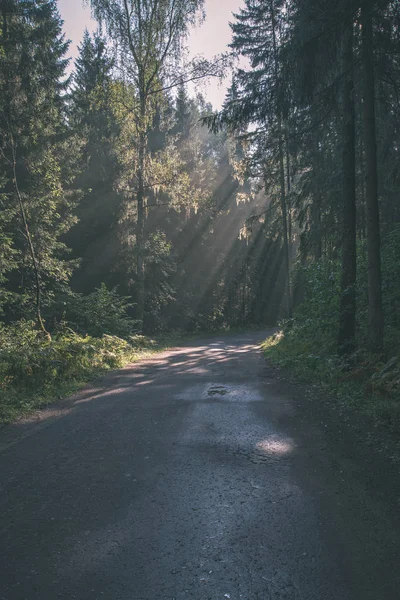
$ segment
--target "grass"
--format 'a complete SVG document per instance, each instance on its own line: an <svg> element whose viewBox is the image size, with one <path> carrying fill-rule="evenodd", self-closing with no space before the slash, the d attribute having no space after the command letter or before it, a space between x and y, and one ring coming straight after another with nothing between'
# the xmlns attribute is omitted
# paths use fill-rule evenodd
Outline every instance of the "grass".
<svg viewBox="0 0 400 600"><path fill-rule="evenodd" d="M302 381L319 385L344 406L349 406L361 414L373 420L374 424L386 427L396 434L400 434L400 363L392 358L393 365L390 367L389 363L381 357L362 352L355 354L347 364L328 351L317 337L305 337L295 328L286 332L280 331L263 342L263 350L266 357L275 363L290 370Z"/></svg>

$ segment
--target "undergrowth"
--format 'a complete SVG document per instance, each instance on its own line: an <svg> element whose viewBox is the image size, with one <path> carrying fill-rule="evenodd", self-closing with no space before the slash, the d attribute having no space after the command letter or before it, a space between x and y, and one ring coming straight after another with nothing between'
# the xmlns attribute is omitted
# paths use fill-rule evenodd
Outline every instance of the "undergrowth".
<svg viewBox="0 0 400 600"><path fill-rule="evenodd" d="M86 317L86 326L92 335L77 332L64 324L54 332L50 341L39 332L33 321L18 321L6 326L0 324L0 425L14 421L18 418L68 395L83 387L87 382L108 371L120 368L127 364L174 346L181 341L211 334L203 331L190 335L183 331L177 331L157 336L157 340L141 335L128 335L130 323L127 318L113 322L108 315L111 309L106 306L101 314L97 302L96 306L97 310L91 313L90 320ZM105 333L101 336L100 331L106 329L103 322L112 324L108 328L112 331L122 331L124 337ZM98 291L104 296L104 288Z"/></svg>
<svg viewBox="0 0 400 600"><path fill-rule="evenodd" d="M357 305L358 309L357 336L357 351L345 359L337 356L337 338L339 311L340 288L339 284L340 262L322 260L299 270L298 274L303 290L303 298L292 319L283 323L280 331L265 341L264 346L265 355L281 366L288 368L304 381L310 382L324 387L342 403L373 419L374 423L386 425L392 431L400 433L400 295L398 283L400 279L400 229L396 228L388 238L382 252L383 298L385 325L385 351L377 356L366 351L368 335L367 301L365 249L360 246L358 257Z"/></svg>
<svg viewBox="0 0 400 600"><path fill-rule="evenodd" d="M163 349L169 342L160 343L141 335L135 335L123 339L114 335L104 335L97 337L79 334L67 328L56 333L49 342L37 330L32 322L20 321L15 324L0 328L0 423L6 423L71 393L99 374L122 367L128 363Z"/></svg>
<svg viewBox="0 0 400 600"><path fill-rule="evenodd" d="M312 341L299 338L295 327L288 331L281 330L266 340L263 345L264 355L280 366L287 368L303 381L319 385L338 400L341 404L349 406L372 419L375 423L389 427L391 431L400 433L400 366L395 357L388 361L365 352L360 352L352 358L352 363L345 363L336 356L325 352L317 340Z"/></svg>

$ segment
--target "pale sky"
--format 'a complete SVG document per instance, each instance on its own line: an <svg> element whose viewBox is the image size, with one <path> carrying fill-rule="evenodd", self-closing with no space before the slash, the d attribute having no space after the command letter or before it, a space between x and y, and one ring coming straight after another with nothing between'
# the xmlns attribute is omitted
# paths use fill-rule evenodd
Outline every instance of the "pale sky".
<svg viewBox="0 0 400 600"><path fill-rule="evenodd" d="M237 11L243 0L206 0L205 4L206 16L206 21L201 27L193 31L188 41L189 50L192 55L200 54L208 58L226 50L231 38L231 31L228 23L233 20L232 13ZM77 45L80 43L85 26L90 30L96 26L90 15L90 9L83 6L83 0L58 0L58 7L64 22L64 29L68 38L72 41L69 55L75 58L77 54ZM230 83L229 77L224 85L220 86L216 81L212 81L207 85L201 87L202 92L215 108L220 108L224 98L226 86Z"/></svg>

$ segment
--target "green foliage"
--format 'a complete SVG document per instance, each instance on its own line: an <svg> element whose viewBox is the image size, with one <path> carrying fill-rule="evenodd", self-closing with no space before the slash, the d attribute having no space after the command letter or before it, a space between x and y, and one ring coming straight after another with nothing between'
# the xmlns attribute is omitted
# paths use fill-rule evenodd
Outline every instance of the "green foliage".
<svg viewBox="0 0 400 600"><path fill-rule="evenodd" d="M4 290L3 299L8 313L15 317L22 315L29 319L35 312L37 280L23 218L25 214L35 256L44 306L51 306L56 294L64 291L76 262L70 261L63 237L75 221L74 209L79 196L70 189L76 173L78 156L81 140L68 130L65 118L66 89L69 81L65 74L68 61L65 57L69 45L62 32L62 24L55 1L39 2L18 2L12 0L3 5L2 19L4 26L2 33L3 52L0 56L0 198L2 216L0 220L0 256L6 261L0 268Z"/></svg>
<svg viewBox="0 0 400 600"><path fill-rule="evenodd" d="M397 224L387 236L384 241L382 252L382 279L383 307L385 318L385 344L388 349L400 349L400 287L399 283L400 279L400 226Z"/></svg>
<svg viewBox="0 0 400 600"><path fill-rule="evenodd" d="M294 321L288 322L294 335L304 338L319 341L318 345L324 347L324 352L334 353L336 349L336 334L339 315L340 273L340 265L338 261L321 260L315 263L311 263L306 266L298 268L296 275L299 285L303 286L303 299L297 310Z"/></svg>
<svg viewBox="0 0 400 600"><path fill-rule="evenodd" d="M75 72L69 107L69 123L73 133L82 140L80 169L74 185L82 190L82 196L75 210L77 221L66 236L66 242L72 250L72 257L79 259L79 267L72 275L71 284L73 291L88 294L103 281L111 288L116 285L119 256L121 245L119 222L121 215L122 197L116 192L115 185L119 170L116 153L120 132L113 110L113 82L111 74L113 63L104 41L98 32L92 36L86 31L80 48L80 53L75 64Z"/></svg>
<svg viewBox="0 0 400 600"><path fill-rule="evenodd" d="M98 289L87 295L76 295L71 307L68 309L68 320L82 333L97 337L101 337L103 334L119 336L126 339L133 335L135 331L135 321L129 317L128 312L132 306L130 298L119 295L116 288L109 290L103 282Z"/></svg>
<svg viewBox="0 0 400 600"><path fill-rule="evenodd" d="M222 305L218 301L210 302L211 307L204 306L201 311L190 310L190 307L187 315L188 323L188 330L194 333L204 331L219 331L225 327L225 317ZM210 311L206 311L208 307ZM214 298L209 300L215 300Z"/></svg>
<svg viewBox="0 0 400 600"><path fill-rule="evenodd" d="M369 353L365 350L359 350L345 362L340 361L336 355L323 353L316 335L313 339L299 336L297 327L289 328L286 323L283 330L264 341L263 348L266 357L281 366L289 369L302 380L319 386L345 406L349 407L368 417L376 424L382 425L397 433L400 433L400 363L396 356L386 362ZM324 345L322 336L320 340Z"/></svg>
<svg viewBox="0 0 400 600"><path fill-rule="evenodd" d="M400 225L394 225L384 239L382 246L381 258L382 262L382 299L384 316L385 336L385 348L388 354L400 351L400 288L398 283L400 279ZM367 346L368 340L368 316L367 312L368 276L366 250L366 245L363 241L358 247L357 299L358 345L362 348Z"/></svg>
<svg viewBox="0 0 400 600"><path fill-rule="evenodd" d="M115 336L103 335L98 338L78 334L67 328L57 333L50 342L36 329L33 322L20 321L6 327L0 326L0 423L9 421L74 390L94 376L104 371L121 367L143 355L146 349L151 350L155 343L142 336L134 336L128 341Z"/></svg>
<svg viewBox="0 0 400 600"><path fill-rule="evenodd" d="M172 278L177 269L177 266L171 251L171 244L167 241L165 233L158 231L150 236L146 244L145 252L147 266L146 275L145 327L147 331L155 332L168 330L168 322L166 316L170 305L176 302L176 291L171 281Z"/></svg>
<svg viewBox="0 0 400 600"><path fill-rule="evenodd" d="M400 297L398 283L400 279L400 229L397 225L387 237L382 249L383 297L385 324L385 355L374 356L366 350L368 341L366 268L365 245L361 243L358 250L358 277L357 288L358 322L357 333L358 351L343 361L336 356L339 296L340 292L339 283L340 263L322 260L299 270L298 276L304 289L304 297L292 320L285 322L280 332L266 341L264 347L266 355L282 366L290 368L302 379L325 386L343 402L352 406L396 431L400 430Z"/></svg>

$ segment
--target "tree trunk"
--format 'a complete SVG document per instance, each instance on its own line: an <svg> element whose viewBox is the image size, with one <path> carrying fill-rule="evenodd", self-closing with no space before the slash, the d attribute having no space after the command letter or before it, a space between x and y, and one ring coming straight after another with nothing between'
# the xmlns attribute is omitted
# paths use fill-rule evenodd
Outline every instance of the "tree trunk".
<svg viewBox="0 0 400 600"><path fill-rule="evenodd" d="M289 270L293 262L293 246L291 242L293 233L292 211L291 198L290 194L292 186L291 183L291 167L289 147L289 142L286 136L285 143L285 151L286 179L287 201L287 208L288 230L289 257Z"/></svg>
<svg viewBox="0 0 400 600"><path fill-rule="evenodd" d="M314 258L316 262L320 260L322 256L322 250L321 227L321 208L320 203L319 190L315 189L317 185L314 185L312 204L311 212L312 212L311 218L312 222L312 247Z"/></svg>
<svg viewBox="0 0 400 600"><path fill-rule="evenodd" d="M137 291L136 296L137 300L136 313L136 317L139 322L140 331L143 332L144 320L145 298L145 274L144 253L145 237L144 233L145 217L144 213L145 191L144 173L145 167L146 138L145 123L146 114L144 98L141 102L141 112L138 155L137 186L137 214L136 237L136 260L137 282Z"/></svg>
<svg viewBox="0 0 400 600"><path fill-rule="evenodd" d="M32 238L30 232L22 197L19 189L16 171L16 159L15 146L12 147L13 157L13 182L18 201L21 217L25 231L25 235L27 240L32 262L35 279L36 295L36 312L38 325L42 333L51 341L51 334L46 330L41 312L41 285L38 264Z"/></svg>
<svg viewBox="0 0 400 600"><path fill-rule="evenodd" d="M377 176L377 156L374 83L373 52L372 7L370 3L363 5L361 14L362 22L362 51L364 94L363 103L363 118L364 122L366 185L365 189L367 221L368 285L369 346L371 351L380 352L383 348L383 321L381 279L380 234Z"/></svg>
<svg viewBox="0 0 400 600"><path fill-rule="evenodd" d="M284 146L282 116L282 111L278 100L277 113L278 139L279 180L280 190L280 202L282 219L283 241L285 279L285 292L286 316L290 318L292 316L290 278L290 255L288 227L287 208L285 179ZM274 0L271 0L270 8L271 12L272 33L273 37L274 65L275 84L277 88L277 97L280 98L279 89L279 82L278 61L275 14Z"/></svg>
<svg viewBox="0 0 400 600"><path fill-rule="evenodd" d="M340 309L338 342L339 348L339 353L343 355L352 353L355 347L356 297L355 291L356 279L356 187L355 164L355 118L354 95L353 62L353 23L349 22L346 26L343 36L342 47L342 62L343 78L342 101L343 147L342 155L343 167L343 238Z"/></svg>
<svg viewBox="0 0 400 600"><path fill-rule="evenodd" d="M278 120L278 128L279 142L278 140L280 183L280 200L282 220L283 238L284 261L285 271L285 287L286 307L287 317L291 317L292 312L291 307L290 269L290 259L289 238L288 229L287 206L286 197L285 178L284 159L282 137L282 128L281 119L279 115Z"/></svg>
<svg viewBox="0 0 400 600"><path fill-rule="evenodd" d="M317 173L318 169L317 166L319 153L318 142L318 131L313 132L313 154L312 159L313 171L312 175L313 179L312 184L312 195L311 218L311 240L313 256L316 262L320 260L322 256L321 216L321 208L320 189L319 189Z"/></svg>

